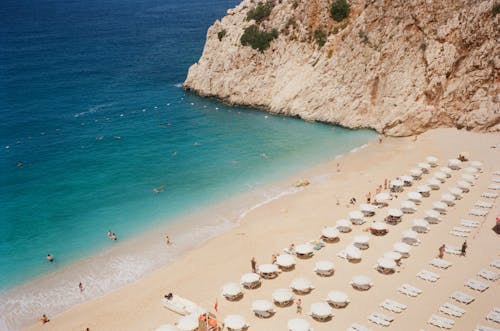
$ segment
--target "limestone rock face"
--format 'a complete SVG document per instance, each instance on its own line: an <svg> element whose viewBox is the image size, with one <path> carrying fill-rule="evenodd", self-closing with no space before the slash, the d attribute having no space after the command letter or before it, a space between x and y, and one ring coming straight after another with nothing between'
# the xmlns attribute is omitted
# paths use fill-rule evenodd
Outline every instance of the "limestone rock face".
<svg viewBox="0 0 500 331"><path fill-rule="evenodd" d="M389 135L402 136L417 134L434 127L454 126L471 130L500 131L500 90L499 86L500 58L500 16L492 14L493 0L351 0L351 14L343 22L335 22L330 16L330 0L275 0L270 16L257 25L264 30L276 29L281 33L263 53L242 44L240 40L245 28L256 23L246 19L248 11L256 7L257 1L244 0L208 29L205 47L200 60L189 69L184 87L204 96L216 97L227 103L261 108L270 112L300 117L307 120L335 123L354 128L369 127ZM319 47L313 33L319 29L325 32L327 40L324 46ZM224 30L226 34L221 38L219 32Z"/></svg>

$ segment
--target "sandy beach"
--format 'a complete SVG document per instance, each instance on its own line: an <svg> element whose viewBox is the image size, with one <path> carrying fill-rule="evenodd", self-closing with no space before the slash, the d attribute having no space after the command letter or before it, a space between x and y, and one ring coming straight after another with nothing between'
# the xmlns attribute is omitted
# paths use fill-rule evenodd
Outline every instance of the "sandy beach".
<svg viewBox="0 0 500 331"><path fill-rule="evenodd" d="M500 149L491 147L500 143L500 135L468 132L454 129L435 129L414 138L384 138L382 143L374 142L365 148L300 174L289 180L291 186L300 180L309 180L320 174L329 174L321 181L313 181L297 193L284 196L249 212L241 221L241 225L188 252L172 263L147 275L134 283L95 300L80 305L58 316L49 316L50 322L41 326L33 316L34 324L25 330L134 330L152 330L163 324L174 324L181 316L161 306L160 300L165 293L172 292L190 300L211 311L217 299L219 308L218 317L221 321L229 314L242 314L250 325L250 330L287 330L287 320L297 317L294 305L285 308L275 307L276 315L267 319L259 319L251 311L251 303L257 299L271 300L271 293L278 288L287 288L295 277L307 277L316 288L310 293L302 296L303 312L299 316L310 322L315 331L346 330L354 321L376 331L383 328L368 321L368 315L377 311L395 317L389 328L396 330L438 329L426 323L433 313L455 320L454 330L472 330L478 324L499 328L498 324L485 320L485 316L498 304L498 283L481 278L476 274L483 268L499 273L499 269L490 266L490 262L499 258L498 235L491 230L500 211L497 200L480 197L483 192L500 192L487 189L495 171L500 170ZM377 186L393 178L406 174L431 155L438 157L438 165L388 203L390 207L399 208L407 193L427 181L438 168L447 166L450 159L465 151L471 160L482 161L483 169L469 192L443 215L440 224L431 224L429 233L417 235L421 245L412 247L409 258L404 259L394 274L384 275L374 269L377 259L392 249L393 244L401 239L401 233L411 227L414 219L423 217L426 210L460 180L467 163L459 170L453 171L438 190L433 190L429 198L424 198L414 214L402 216L402 223L390 227L386 236L373 236L365 231L372 221L383 221L388 208L381 208L362 225L354 225L352 232L340 234L339 242L327 244L309 259L299 259L293 271L283 272L275 279L262 281L261 287L252 290L244 289L243 299L231 303L221 296L221 287L228 282L239 282L241 275L250 272L250 258L255 257L258 264L271 263L271 256L293 243L298 245L320 237L321 229L326 226L334 226L336 221L347 217L349 212L357 209L369 191L373 196ZM345 291L350 297L350 303L345 309L334 309L334 317L328 322L318 322L307 315L311 303L323 301L331 290ZM337 253L350 244L354 235L369 234L370 248L364 251L360 263L352 263L337 257ZM445 254L444 259L453 265L446 269L437 269L427 263L438 255L438 247L443 244L461 246L465 238L468 244L467 256ZM472 229L467 238L450 235L451 228L460 226L460 219L480 220L480 226ZM330 277L319 277L313 272L315 261L328 260L335 264L335 274ZM357 291L348 284L354 275L367 275L375 284L369 291ZM486 217L467 215L476 201L486 201L495 204ZM439 313L439 307L447 301L468 311L459 318ZM380 303L386 299L392 299L408 306L406 310L398 314L379 308ZM399 294L397 290L405 282L421 289L424 293L414 298ZM454 291L461 291L476 297L468 306L449 298ZM477 292L463 285L471 277L490 286L485 292ZM425 281L414 276L423 268L438 274L441 278L435 282ZM348 203L351 197L358 199L356 206Z"/></svg>

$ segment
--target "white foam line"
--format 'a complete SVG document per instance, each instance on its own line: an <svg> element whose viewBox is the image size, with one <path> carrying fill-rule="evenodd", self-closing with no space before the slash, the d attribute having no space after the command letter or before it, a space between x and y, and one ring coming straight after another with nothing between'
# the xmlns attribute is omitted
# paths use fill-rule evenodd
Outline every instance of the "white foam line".
<svg viewBox="0 0 500 331"><path fill-rule="evenodd" d="M254 210L263 206L270 203L271 202L280 198L287 195L294 194L303 190L303 188L300 188L294 187L287 190L281 192L276 195L262 201L254 205L247 209L239 215L238 220L242 219L247 215Z"/></svg>

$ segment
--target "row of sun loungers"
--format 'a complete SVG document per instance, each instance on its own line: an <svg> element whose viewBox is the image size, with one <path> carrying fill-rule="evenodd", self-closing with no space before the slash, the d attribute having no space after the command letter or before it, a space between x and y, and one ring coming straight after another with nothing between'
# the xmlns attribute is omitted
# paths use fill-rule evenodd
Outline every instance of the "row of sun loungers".
<svg viewBox="0 0 500 331"><path fill-rule="evenodd" d="M473 330L476 331L500 331L500 329L489 327L487 326L477 325L475 329Z"/></svg>
<svg viewBox="0 0 500 331"><path fill-rule="evenodd" d="M482 282L478 281L474 279L469 279L464 285L474 290L481 292L483 292L489 288L489 285Z"/></svg>
<svg viewBox="0 0 500 331"><path fill-rule="evenodd" d="M431 282L435 282L440 279L440 275L437 274L432 272L425 269L423 269L419 272L418 272L416 276L424 280Z"/></svg>
<svg viewBox="0 0 500 331"><path fill-rule="evenodd" d="M454 320L447 318L434 314L432 314L430 319L428 321L429 324L436 326L440 328L449 329L451 329L455 323Z"/></svg>

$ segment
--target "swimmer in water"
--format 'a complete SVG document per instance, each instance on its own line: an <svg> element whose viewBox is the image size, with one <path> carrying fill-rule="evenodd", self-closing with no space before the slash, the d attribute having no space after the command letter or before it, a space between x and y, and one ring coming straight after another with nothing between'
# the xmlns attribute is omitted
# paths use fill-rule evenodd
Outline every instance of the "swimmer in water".
<svg viewBox="0 0 500 331"><path fill-rule="evenodd" d="M163 185L158 188L154 188L153 191L156 195L157 194L163 192L165 190L165 186Z"/></svg>
<svg viewBox="0 0 500 331"><path fill-rule="evenodd" d="M264 153L260 154L261 157L267 159L268 157L266 153Z"/></svg>
<svg viewBox="0 0 500 331"><path fill-rule="evenodd" d="M177 155L177 151L174 151L172 154L172 156L176 156Z"/></svg>
<svg viewBox="0 0 500 331"><path fill-rule="evenodd" d="M47 257L46 257L48 261L52 263L53 261L54 263L54 258L51 254L47 254Z"/></svg>
<svg viewBox="0 0 500 331"><path fill-rule="evenodd" d="M18 167L23 167L23 162L22 161L18 161L17 166Z"/></svg>

